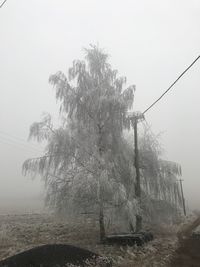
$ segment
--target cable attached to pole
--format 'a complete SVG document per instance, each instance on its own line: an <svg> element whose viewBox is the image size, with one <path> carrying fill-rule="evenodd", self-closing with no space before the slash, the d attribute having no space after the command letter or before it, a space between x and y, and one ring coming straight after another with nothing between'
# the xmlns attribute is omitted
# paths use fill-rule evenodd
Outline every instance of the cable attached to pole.
<svg viewBox="0 0 200 267"><path fill-rule="evenodd" d="M172 88L185 73L199 60L200 56L198 56L183 72L179 76L170 86L162 95L147 108L142 114L144 114L154 106L167 92Z"/></svg>

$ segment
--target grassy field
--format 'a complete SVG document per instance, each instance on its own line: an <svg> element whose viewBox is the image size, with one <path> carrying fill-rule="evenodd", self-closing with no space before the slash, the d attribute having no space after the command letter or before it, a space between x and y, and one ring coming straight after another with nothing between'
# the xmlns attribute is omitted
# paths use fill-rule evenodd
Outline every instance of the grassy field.
<svg viewBox="0 0 200 267"><path fill-rule="evenodd" d="M86 218L83 218L72 222L66 219L59 219L52 215L46 214L19 214L17 215L0 215L0 259L13 255L18 252L40 245L44 244L59 243L76 245L93 251L105 256L112 258L114 266L128 267L132 266L139 267L137 266L156 267L167 266L171 256L176 247L176 238L172 235L157 234L156 238L151 242L142 247L124 247L103 245L99 244L98 229L98 224L93 222Z"/></svg>

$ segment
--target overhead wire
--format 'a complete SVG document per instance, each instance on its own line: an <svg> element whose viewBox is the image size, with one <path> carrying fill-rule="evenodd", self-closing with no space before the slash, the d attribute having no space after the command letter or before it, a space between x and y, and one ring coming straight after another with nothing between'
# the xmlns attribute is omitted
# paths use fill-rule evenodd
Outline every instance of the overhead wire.
<svg viewBox="0 0 200 267"><path fill-rule="evenodd" d="M199 56L184 70L178 77L169 87L160 97L156 100L142 113L143 115L153 107L157 102L161 100L168 91L170 91L170 90L178 81L194 64L199 60L200 56Z"/></svg>
<svg viewBox="0 0 200 267"><path fill-rule="evenodd" d="M2 4L1 3L0 7L1 9L7 0L4 0Z"/></svg>
<svg viewBox="0 0 200 267"><path fill-rule="evenodd" d="M43 150L33 146L31 146L28 144L22 141L19 142L18 140L20 139L16 138L17 140L14 139L14 135L13 137L10 137L8 134L4 136L0 130L0 139L1 143L18 146L18 147L23 148L27 150L27 149L33 152L37 152L42 153L43 151Z"/></svg>
<svg viewBox="0 0 200 267"><path fill-rule="evenodd" d="M0 131L0 138L9 139L7 140L13 142L17 143L16 142L20 145L23 145L30 148L31 149L36 150L41 152L42 150L43 152L43 149L36 147L36 146L29 143L28 144L26 140L13 135L8 133L1 130Z"/></svg>
<svg viewBox="0 0 200 267"><path fill-rule="evenodd" d="M35 150L34 150L28 147L24 146L23 146L20 144L12 142L7 141L9 140L3 139L5 140L1 139L0 138L0 143L4 145L8 145L12 147L14 147L18 149L21 149L25 151L29 151L34 153L38 152L36 153L42 153L38 150L39 151Z"/></svg>

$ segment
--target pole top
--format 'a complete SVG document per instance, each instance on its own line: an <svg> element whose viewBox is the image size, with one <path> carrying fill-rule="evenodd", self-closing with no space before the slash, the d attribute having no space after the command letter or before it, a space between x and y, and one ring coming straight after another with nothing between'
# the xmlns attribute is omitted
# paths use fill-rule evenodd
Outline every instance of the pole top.
<svg viewBox="0 0 200 267"><path fill-rule="evenodd" d="M133 111L135 112L129 111L127 113L127 118L131 120L144 120L144 118L145 118L143 113L139 111Z"/></svg>

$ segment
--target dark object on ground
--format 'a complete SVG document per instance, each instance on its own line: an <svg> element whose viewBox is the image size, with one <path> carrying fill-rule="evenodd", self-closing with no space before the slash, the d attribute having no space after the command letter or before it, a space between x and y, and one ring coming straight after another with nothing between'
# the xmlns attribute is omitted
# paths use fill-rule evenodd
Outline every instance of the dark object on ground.
<svg viewBox="0 0 200 267"><path fill-rule="evenodd" d="M31 249L15 255L8 258L4 260L0 261L0 267L63 267L68 265L66 264L71 264L81 266L87 266L87 262L91 262L92 266L96 266L97 262L101 267L110 267L112 266L110 261L101 257L97 254L87 250L73 246L69 245L59 244L48 244L50 245L45 245L37 247Z"/></svg>
<svg viewBox="0 0 200 267"><path fill-rule="evenodd" d="M141 234L142 234L144 238L145 242L152 241L153 239L154 238L152 233L150 232L141 231L141 232L138 233Z"/></svg>
<svg viewBox="0 0 200 267"><path fill-rule="evenodd" d="M190 238L183 240L182 241L176 251L172 260L171 261L171 266L174 267L199 267L200 265L200 252L199 254L200 248L200 239L195 239L197 238L190 237Z"/></svg>
<svg viewBox="0 0 200 267"><path fill-rule="evenodd" d="M104 243L107 244L113 245L114 244L123 245L127 245L131 246L135 245L140 246L144 245L144 243L152 240L153 238L153 237L152 233L148 232L141 232L137 233L125 233L108 235L105 239Z"/></svg>

